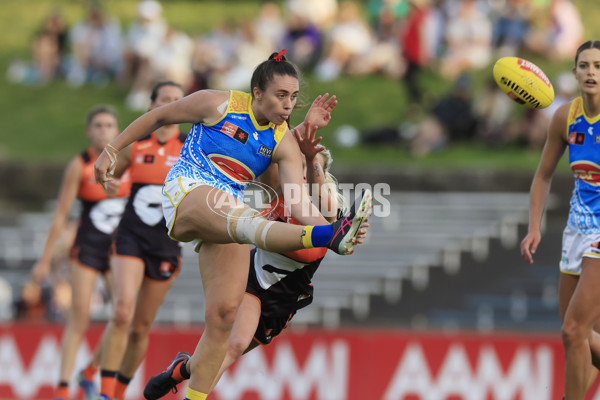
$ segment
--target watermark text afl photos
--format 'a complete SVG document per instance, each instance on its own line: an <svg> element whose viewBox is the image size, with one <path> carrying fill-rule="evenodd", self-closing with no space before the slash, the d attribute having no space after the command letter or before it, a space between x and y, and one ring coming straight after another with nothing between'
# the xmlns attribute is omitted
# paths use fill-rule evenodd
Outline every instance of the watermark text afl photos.
<svg viewBox="0 0 600 400"><path fill-rule="evenodd" d="M319 191L319 184L305 185L286 184L283 188L283 198L279 195L277 190L265 184L254 181L244 192L244 203L250 207L259 211L267 210L278 200L283 201L284 217L291 217L291 206L298 204L302 205L301 211L302 215L311 216L320 212L325 217L332 217L337 215L339 206L348 209L353 204L359 194L364 190L371 190L373 197L373 206L372 215L378 217L389 217L391 209L390 202L386 197L391 193L390 185L386 183L378 183L374 185L363 183L356 184L350 183L339 183L337 189L332 182L321 186ZM213 189L211 195L213 201L209 208L218 215L226 216L230 209L240 205L240 201L218 189ZM308 202L301 204L303 190L308 195L315 207L310 207ZM328 202L326 198L337 198L336 193L340 193L342 198L335 202ZM343 200L343 204L338 204Z"/></svg>

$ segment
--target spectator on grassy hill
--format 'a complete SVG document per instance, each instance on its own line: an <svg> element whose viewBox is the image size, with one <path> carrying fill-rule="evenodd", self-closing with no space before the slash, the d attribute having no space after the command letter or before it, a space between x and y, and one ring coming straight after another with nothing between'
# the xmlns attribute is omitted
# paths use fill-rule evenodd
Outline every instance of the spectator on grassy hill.
<svg viewBox="0 0 600 400"><path fill-rule="evenodd" d="M477 139L491 147L497 147L505 145L515 140L521 129L518 125L521 121L515 123L511 123L511 116L514 103L498 86L491 76L484 86L482 91L476 95L474 103L474 111L477 116Z"/></svg>
<svg viewBox="0 0 600 400"><path fill-rule="evenodd" d="M434 151L438 151L446 147L449 143L471 139L475 136L477 120L473 110L472 81L469 76L463 74L455 83L451 90L440 98L431 109L430 113L419 125L416 133L411 142L411 153L416 156L424 156Z"/></svg>
<svg viewBox="0 0 600 400"><path fill-rule="evenodd" d="M32 54L32 61L15 60L11 63L7 72L7 76L10 81L28 84L45 84L63 75L64 73L64 66L67 44L67 26L61 13L58 9L51 12L46 18L38 32L36 32L31 48Z"/></svg>
<svg viewBox="0 0 600 400"><path fill-rule="evenodd" d="M531 18L534 11L531 3L526 0L508 0L501 5L493 19L493 47L502 55L517 55L525 44L525 39L529 31Z"/></svg>
<svg viewBox="0 0 600 400"><path fill-rule="evenodd" d="M323 35L319 28L315 25L301 13L290 10L286 15L286 29L281 46L286 49L290 60L303 69L312 69L321 58L323 47Z"/></svg>
<svg viewBox="0 0 600 400"><path fill-rule="evenodd" d="M328 33L326 37L326 52L323 58L317 65L315 71L318 78L323 81L335 79L353 63L362 63L368 60L368 54L374 45L372 33L367 24L362 18L357 4L350 1L346 1L341 3L337 21Z"/></svg>
<svg viewBox="0 0 600 400"><path fill-rule="evenodd" d="M150 96L153 87L158 81L171 80L181 82L184 87L189 87L193 81L192 63L193 47L193 42L185 33L178 31L171 27L167 27L163 37L159 40L156 48L140 66L138 70L126 101L127 105L130 109L141 111L147 110L150 105Z"/></svg>
<svg viewBox="0 0 600 400"><path fill-rule="evenodd" d="M124 54L125 66L121 75L120 80L122 84L128 84L136 79L139 73L147 67L150 59L158 50L167 30L167 25L162 16L162 6L157 0L143 0L138 2L137 7L137 19L128 27L124 43ZM136 109L139 108L139 104L144 103L149 95L145 93L136 93L135 90L129 93L127 103L131 105Z"/></svg>
<svg viewBox="0 0 600 400"><path fill-rule="evenodd" d="M238 35L239 40L238 45L233 58L231 67L226 74L223 75L223 79L220 85L222 87L229 87L233 89L242 90L246 89L249 81L252 76L255 66L261 62L265 54L271 53L272 46L270 41L262 36L257 35L253 21L249 20L242 20L240 24Z"/></svg>
<svg viewBox="0 0 600 400"><path fill-rule="evenodd" d="M346 68L345 72L350 75L382 74L393 79L397 79L401 78L405 71L405 63L400 51L400 44L397 37L399 23L390 7L383 7L379 15L378 28L376 31L369 28L372 45L363 53L350 59Z"/></svg>
<svg viewBox="0 0 600 400"><path fill-rule="evenodd" d="M438 22L434 17L429 0L409 0L410 10L403 22L399 37L402 50L402 54L407 66L403 81L407 90L409 101L416 102L420 102L422 97L422 89L419 83L419 76L422 69L430 65L434 57L434 47L436 33L439 28Z"/></svg>
<svg viewBox="0 0 600 400"><path fill-rule="evenodd" d="M60 10L54 10L46 19L42 28L39 32L33 45L33 57L35 66L38 73L38 81L42 83L48 82L62 75L67 51L68 32L66 23Z"/></svg>
<svg viewBox="0 0 600 400"><path fill-rule="evenodd" d="M530 50L555 60L568 60L582 41L583 35L583 26L580 14L576 7L571 0L551 0L546 11L541 13L541 17L538 21L538 25L527 38L527 44Z"/></svg>
<svg viewBox="0 0 600 400"><path fill-rule="evenodd" d="M67 75L68 82L76 87L86 83L104 84L115 77L121 72L123 64L121 29L117 18L106 16L103 9L99 3L95 2L90 6L88 16L74 25L69 34L72 53Z"/></svg>
<svg viewBox="0 0 600 400"><path fill-rule="evenodd" d="M280 47L281 42L286 30L286 26L281 14L280 6L274 2L264 2L261 7L258 15L253 22L255 33L262 40L267 41L269 44L271 49Z"/></svg>
<svg viewBox="0 0 600 400"><path fill-rule="evenodd" d="M158 1L150 0L143 0L138 3L137 8L137 19L128 28L125 38L125 57L126 65L124 77L132 80L141 64L147 61L152 54L158 47L161 39L163 38L167 28L166 23L162 17L162 6Z"/></svg>
<svg viewBox="0 0 600 400"><path fill-rule="evenodd" d="M372 28L377 33L381 27L380 24L381 23L380 16L382 12L390 12L396 20L402 20L408 13L410 8L408 0L368 0L366 3L366 9L367 17Z"/></svg>
<svg viewBox="0 0 600 400"><path fill-rule="evenodd" d="M241 40L238 27L238 21L229 18L220 22L215 29L195 39L194 49L192 59L192 67L195 77L195 81L194 85L198 85L198 78L201 78L209 87L219 89L225 88L225 83L226 77L236 63L237 57L237 52L240 46Z"/></svg>
<svg viewBox="0 0 600 400"><path fill-rule="evenodd" d="M302 16L305 19L312 25L314 25L320 32L329 29L335 22L339 12L338 5L338 0L285 0L285 8L287 12Z"/></svg>
<svg viewBox="0 0 600 400"><path fill-rule="evenodd" d="M454 80L464 72L479 69L489 64L491 60L491 40L492 28L489 15L481 10L477 0L463 0L456 6L456 14L451 17L446 28L446 48L441 60L440 69L441 75L447 79Z"/></svg>
<svg viewBox="0 0 600 400"><path fill-rule="evenodd" d="M193 79L189 91L190 93L211 87L217 87L212 81L218 49L204 36L199 36L193 39L193 48L191 64Z"/></svg>

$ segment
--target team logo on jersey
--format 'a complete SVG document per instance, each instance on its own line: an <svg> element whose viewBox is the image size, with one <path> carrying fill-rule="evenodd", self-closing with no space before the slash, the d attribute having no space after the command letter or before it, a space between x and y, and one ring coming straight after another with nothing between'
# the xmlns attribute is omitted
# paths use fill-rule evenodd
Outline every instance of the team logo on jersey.
<svg viewBox="0 0 600 400"><path fill-rule="evenodd" d="M230 178L236 182L245 184L254 180L255 176L253 172L246 166L241 162L228 156L220 155L213 154L208 156L214 165L223 173Z"/></svg>
<svg viewBox="0 0 600 400"><path fill-rule="evenodd" d="M583 145L585 140L585 133L581 132L570 132L568 141L570 144Z"/></svg>
<svg viewBox="0 0 600 400"><path fill-rule="evenodd" d="M271 158L273 150L273 149L261 144L259 148L257 153L262 156L266 157Z"/></svg>
<svg viewBox="0 0 600 400"><path fill-rule="evenodd" d="M235 139L241 143L245 145L248 139L249 134L239 127L229 122L225 122L222 128L221 127L221 132Z"/></svg>
<svg viewBox="0 0 600 400"><path fill-rule="evenodd" d="M578 161L571 164L571 168L574 173L576 178L587 182L593 185L597 185L600 184L600 165L597 164L590 161Z"/></svg>
<svg viewBox="0 0 600 400"><path fill-rule="evenodd" d="M154 163L154 159L155 159L154 155L150 154L146 154L144 157L144 163L146 164L150 164Z"/></svg>

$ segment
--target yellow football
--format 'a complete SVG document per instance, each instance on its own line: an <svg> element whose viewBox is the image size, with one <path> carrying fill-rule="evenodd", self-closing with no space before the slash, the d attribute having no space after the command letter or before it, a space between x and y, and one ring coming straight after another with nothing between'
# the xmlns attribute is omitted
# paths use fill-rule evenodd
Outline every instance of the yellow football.
<svg viewBox="0 0 600 400"><path fill-rule="evenodd" d="M533 63L518 57L503 57L496 62L493 68L493 76L500 89L516 102L532 109L542 109L549 106L554 99L554 90L550 81L543 71Z"/></svg>

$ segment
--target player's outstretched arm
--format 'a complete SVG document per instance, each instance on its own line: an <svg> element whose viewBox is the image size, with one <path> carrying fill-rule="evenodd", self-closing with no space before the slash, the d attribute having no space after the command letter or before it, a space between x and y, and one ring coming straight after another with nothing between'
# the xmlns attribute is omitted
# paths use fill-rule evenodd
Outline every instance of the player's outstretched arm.
<svg viewBox="0 0 600 400"><path fill-rule="evenodd" d="M552 177L558 163L567 145L565 131L566 133L567 119L570 102L559 108L555 113L550 124L546 141L539 164L532 183L530 191L530 199L529 222L528 233L521 243L521 254L525 261L531 264L533 263L533 257L541 240L540 226L545 204L549 194L551 185Z"/></svg>

